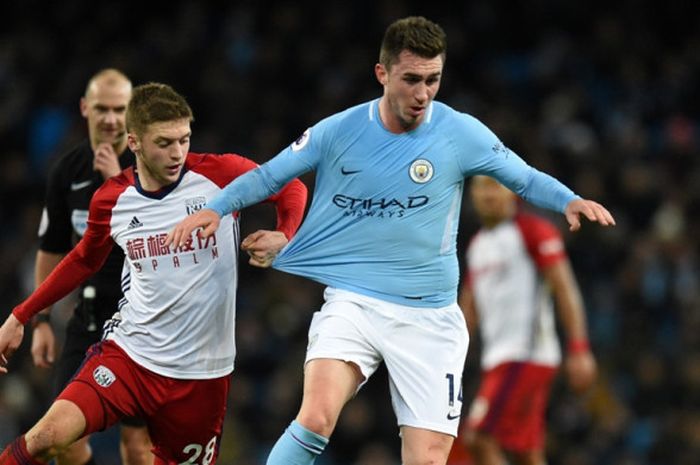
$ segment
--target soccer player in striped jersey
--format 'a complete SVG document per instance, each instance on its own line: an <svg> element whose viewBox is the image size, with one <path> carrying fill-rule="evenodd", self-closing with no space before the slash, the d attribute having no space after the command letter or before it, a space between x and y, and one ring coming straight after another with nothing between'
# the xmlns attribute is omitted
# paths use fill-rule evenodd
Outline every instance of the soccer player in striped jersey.
<svg viewBox="0 0 700 465"><path fill-rule="evenodd" d="M481 386L472 404L461 435L464 443L470 447L478 465L497 465L505 463L507 454L513 464L544 465L545 415L551 384L562 357L555 325L552 296L556 299L556 309L567 343L565 366L572 387L579 391L589 387L595 378L596 365L588 344L586 321L582 298L559 232L551 223L539 216L518 210L517 196L494 179L486 176L475 176L471 183L471 194L475 211L483 226L470 241L467 252L467 277L458 298L470 331L480 330L482 375Z"/></svg>
<svg viewBox="0 0 700 465"><path fill-rule="evenodd" d="M78 373L36 425L5 448L0 457L1 465L45 464L81 436L105 429L126 416L142 417L147 423L157 464L216 462L235 355L235 300L237 285L238 213L226 215L218 232L205 238L196 233L173 249L164 244L168 232L178 221L202 208L232 180L258 165L243 156L189 153L192 113L184 98L167 85L154 83L135 87L126 115L129 147L135 155L137 165L106 181L93 196L83 238L27 300L18 305L0 328L0 373L7 373L7 359L22 341L23 325L36 313L61 298L98 270L116 243L126 254L122 282L124 297L119 303L119 311L105 326L102 342L91 347ZM250 251L252 263L264 267L291 238L301 222L306 200L306 188L299 180L290 180L279 193L268 198L277 208L277 231L256 231L242 242L241 247Z"/></svg>
<svg viewBox="0 0 700 465"><path fill-rule="evenodd" d="M579 214L607 226L615 223L609 212L598 203L580 198L560 182L526 164L477 119L434 100L440 85L446 53L446 35L438 25L422 17L408 17L392 23L385 33L375 74L384 91L382 97L342 111L317 123L274 158L230 184L206 208L177 225L167 240L180 245L196 227L204 227L204 236L214 232L223 218L233 211L266 197L297 175L316 170L314 200L298 234L276 258L273 267L327 284L324 305L311 322L304 376L304 393L299 413L272 449L267 465L312 464L327 444L343 407L383 361L389 373L391 398L401 435L403 465L444 464L456 435L461 411L460 384L469 339L464 318L457 304L458 267L456 241L464 179L477 174L492 175L533 203L564 213L573 230L580 228Z"/></svg>

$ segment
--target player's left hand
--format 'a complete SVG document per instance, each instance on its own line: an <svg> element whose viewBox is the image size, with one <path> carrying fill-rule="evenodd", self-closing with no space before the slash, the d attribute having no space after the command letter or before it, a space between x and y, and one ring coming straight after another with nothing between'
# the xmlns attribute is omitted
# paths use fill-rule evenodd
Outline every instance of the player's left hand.
<svg viewBox="0 0 700 465"><path fill-rule="evenodd" d="M247 236L242 242L241 245L242 250L246 250L250 257L249 263L254 266L265 268L270 267L279 251L289 242L283 232L277 231L259 230Z"/></svg>
<svg viewBox="0 0 700 465"><path fill-rule="evenodd" d="M569 383L573 391L580 393L588 389L595 381L597 374L597 367L594 357L590 351L583 351L585 352L570 353L566 356L565 367Z"/></svg>
<svg viewBox="0 0 700 465"><path fill-rule="evenodd" d="M574 199L566 207L564 213L570 226L570 231L574 232L579 230L581 226L580 215L584 215L589 221L597 222L604 226L613 226L616 224L614 218L608 210L600 204L591 200L581 199Z"/></svg>
<svg viewBox="0 0 700 465"><path fill-rule="evenodd" d="M120 173L121 169L118 158L118 155L111 144L103 142L99 144L94 152L93 165L93 169L100 172L100 173L105 180Z"/></svg>
<svg viewBox="0 0 700 465"><path fill-rule="evenodd" d="M9 359L20 345L23 338L24 331L24 327L14 315L10 314L4 323L0 328L0 374L8 372L7 365Z"/></svg>

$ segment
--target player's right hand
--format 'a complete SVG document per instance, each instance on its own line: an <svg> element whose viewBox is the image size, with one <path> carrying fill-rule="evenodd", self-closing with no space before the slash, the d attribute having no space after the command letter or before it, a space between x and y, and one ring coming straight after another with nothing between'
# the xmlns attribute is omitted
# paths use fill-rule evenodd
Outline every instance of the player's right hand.
<svg viewBox="0 0 700 465"><path fill-rule="evenodd" d="M195 213L188 216L175 227L168 235L165 241L165 246L169 247L172 243L174 247L183 246L191 237L192 232L198 228L203 228L202 237L206 238L213 234L219 227L220 219L219 214L210 209L205 208Z"/></svg>
<svg viewBox="0 0 700 465"><path fill-rule="evenodd" d="M14 315L10 314L4 323L0 328L0 374L8 372L7 365L9 359L19 346L22 340L24 332L24 327Z"/></svg>
<svg viewBox="0 0 700 465"><path fill-rule="evenodd" d="M569 384L574 392L581 393L585 392L595 382L597 375L597 365L591 351L586 351L578 353L568 354L565 361L565 367L568 377Z"/></svg>
<svg viewBox="0 0 700 465"><path fill-rule="evenodd" d="M93 167L94 171L99 171L102 176L105 180L120 173L121 169L118 158L118 154L114 150L113 146L109 143L100 143L94 152Z"/></svg>
<svg viewBox="0 0 700 465"><path fill-rule="evenodd" d="M34 365L43 368L50 368L55 359L55 336L50 324L46 323L40 323L34 328L32 337L31 352Z"/></svg>

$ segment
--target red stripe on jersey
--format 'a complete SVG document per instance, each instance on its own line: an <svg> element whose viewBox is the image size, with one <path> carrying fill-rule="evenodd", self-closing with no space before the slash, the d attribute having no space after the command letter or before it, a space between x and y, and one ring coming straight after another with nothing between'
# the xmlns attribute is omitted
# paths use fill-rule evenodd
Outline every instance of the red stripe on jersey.
<svg viewBox="0 0 700 465"><path fill-rule="evenodd" d="M49 275L45 281L23 302L13 309L13 313L18 320L24 324L34 315L44 308L49 307L72 291L101 268L108 256L114 244L111 235L110 222L113 208L119 197L133 182L133 172L130 168L120 175L105 182L95 193L91 201L86 232L76 246L66 256Z"/></svg>
<svg viewBox="0 0 700 465"><path fill-rule="evenodd" d="M562 238L556 227L548 221L541 217L532 214L522 213L518 213L514 219L517 226L521 233L527 249L539 269L545 268L558 262L566 257L566 253Z"/></svg>

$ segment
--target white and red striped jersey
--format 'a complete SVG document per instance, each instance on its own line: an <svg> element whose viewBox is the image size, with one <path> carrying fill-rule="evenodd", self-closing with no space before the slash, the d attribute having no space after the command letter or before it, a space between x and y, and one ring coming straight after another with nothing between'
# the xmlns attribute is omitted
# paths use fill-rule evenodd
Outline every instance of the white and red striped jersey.
<svg viewBox="0 0 700 465"><path fill-rule="evenodd" d="M566 257L564 246L560 234L554 226L542 218L529 214L518 213L513 220L504 222L491 229L481 228L470 242L467 253L468 273L467 284L471 288L478 317L482 346L481 364L483 369L488 369L507 361L529 361L540 365L557 366L562 358L556 331L551 294L539 270L544 268Z"/></svg>
<svg viewBox="0 0 700 465"><path fill-rule="evenodd" d="M164 246L166 235L186 216L200 209L233 179L257 166L252 160L236 155L193 154L189 153L179 181L156 192L147 192L140 188L137 172L131 168L108 180L95 194L91 202L87 229L81 241L31 297L14 310L15 316L24 321L62 293L68 292L100 267L115 243L124 250L125 258L122 280L123 297L117 315L106 323L104 337L113 340L138 364L158 374L179 379L209 379L223 376L233 371L235 352L235 301L237 282L238 219L236 213L225 216L215 234L205 240L196 232L184 246L173 248ZM293 235L301 221L306 198L306 188L297 179L271 199L277 203L279 229L289 237Z"/></svg>

